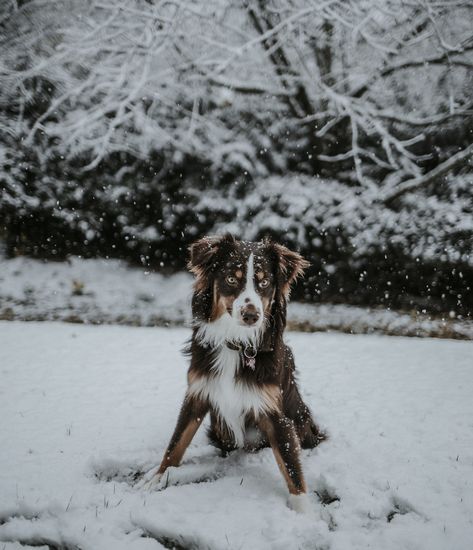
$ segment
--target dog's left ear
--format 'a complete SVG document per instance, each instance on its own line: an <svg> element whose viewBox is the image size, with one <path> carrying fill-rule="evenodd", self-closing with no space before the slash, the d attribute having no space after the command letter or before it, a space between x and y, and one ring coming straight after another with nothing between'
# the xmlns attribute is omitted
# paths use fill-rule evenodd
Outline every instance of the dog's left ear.
<svg viewBox="0 0 473 550"><path fill-rule="evenodd" d="M272 243L272 247L276 256L278 264L278 277L281 287L282 293L286 299L289 297L291 286L296 280L299 277L303 275L305 269L309 267L310 263L306 260L298 253L290 250L284 246L276 243Z"/></svg>
<svg viewBox="0 0 473 550"><path fill-rule="evenodd" d="M310 264L298 253L290 250L286 247L276 243L267 238L263 240L263 245L267 247L272 255L275 266L275 270L276 284L274 298L271 307L271 313L269 317L269 323L264 333L262 345L263 349L274 349L278 341L282 343L282 337L284 329L286 325L287 301L289 297L291 286Z"/></svg>

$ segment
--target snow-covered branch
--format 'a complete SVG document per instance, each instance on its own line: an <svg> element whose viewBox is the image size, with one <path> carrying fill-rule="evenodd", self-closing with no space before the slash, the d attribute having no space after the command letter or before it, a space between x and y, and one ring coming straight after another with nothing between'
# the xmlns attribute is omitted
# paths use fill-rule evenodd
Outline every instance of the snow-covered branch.
<svg viewBox="0 0 473 550"><path fill-rule="evenodd" d="M423 175L404 182L391 191L386 193L382 200L385 205L390 206L400 197L405 194L416 190L433 182L444 176L454 169L467 164L473 167L473 143L471 145L460 151L445 161L440 164L435 168Z"/></svg>
<svg viewBox="0 0 473 550"><path fill-rule="evenodd" d="M470 21L472 10L468 1L389 0L385 2L345 0L283 0L228 3L223 0L196 1L94 0L87 2L32 0L13 10L0 22L4 31L0 39L1 103L12 113L8 134L26 126L26 143L31 146L38 139L50 139L51 148L66 156L86 155L89 169L94 168L111 153L122 150L143 158L152 153L177 150L215 163L218 149L244 140L253 167L261 157L276 163L273 151L280 150L279 168L290 162L293 140L315 174L339 161L351 167L361 181L366 168L374 167L385 172L402 170L408 175L418 177L420 160L431 152L422 145L424 126L431 132L454 119L463 125L471 114L473 47ZM41 85L41 104L35 105Z"/></svg>

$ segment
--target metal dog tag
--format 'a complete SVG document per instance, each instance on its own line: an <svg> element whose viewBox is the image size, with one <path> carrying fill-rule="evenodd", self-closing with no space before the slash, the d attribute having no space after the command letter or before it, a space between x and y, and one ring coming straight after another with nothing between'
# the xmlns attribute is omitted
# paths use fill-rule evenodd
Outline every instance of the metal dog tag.
<svg viewBox="0 0 473 550"><path fill-rule="evenodd" d="M245 358L246 360L246 366L247 366L253 370L255 370L255 358Z"/></svg>
<svg viewBox="0 0 473 550"><path fill-rule="evenodd" d="M245 365L253 370L255 370L255 365L256 363L255 358L257 354L257 350L254 347L250 346L246 346L243 351L243 353L245 360Z"/></svg>

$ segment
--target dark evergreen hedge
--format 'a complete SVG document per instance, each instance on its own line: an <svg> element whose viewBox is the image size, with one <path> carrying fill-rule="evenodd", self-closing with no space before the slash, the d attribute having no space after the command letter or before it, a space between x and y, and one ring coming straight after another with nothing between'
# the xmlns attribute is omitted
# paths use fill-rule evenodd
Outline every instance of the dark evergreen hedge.
<svg viewBox="0 0 473 550"><path fill-rule="evenodd" d="M8 144L0 177L0 227L9 256L25 254L40 258L63 259L70 255L115 257L160 270L172 271L185 268L188 245L201 235L229 230L244 238L255 239L268 235L301 251L312 263L305 280L295 291L296 298L314 301L377 305L405 309L420 309L440 313L454 312L466 316L473 314L473 255L473 197L471 176L461 175L450 179L448 184L407 196L393 210L356 193L356 188L336 181L294 174L275 176L248 181L243 173L217 174L202 162L188 158L169 169L160 157L146 162L121 156L111 157L94 172L83 172L84 158L69 164L61 158L42 158L23 145L15 148Z"/></svg>

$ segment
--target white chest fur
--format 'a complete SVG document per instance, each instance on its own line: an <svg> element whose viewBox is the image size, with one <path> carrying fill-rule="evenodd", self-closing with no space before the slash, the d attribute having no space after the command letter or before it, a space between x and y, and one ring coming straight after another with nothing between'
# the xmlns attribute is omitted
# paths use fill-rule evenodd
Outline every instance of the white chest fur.
<svg viewBox="0 0 473 550"><path fill-rule="evenodd" d="M271 409L272 405L268 400L263 392L246 384L235 380L235 375L240 364L240 356L238 351L234 351L223 345L219 349L212 368L214 376L200 378L192 382L188 391L192 394L209 401L213 408L225 422L233 434L238 446L242 446L244 442L244 423L246 414L251 412L257 417L261 412Z"/></svg>

